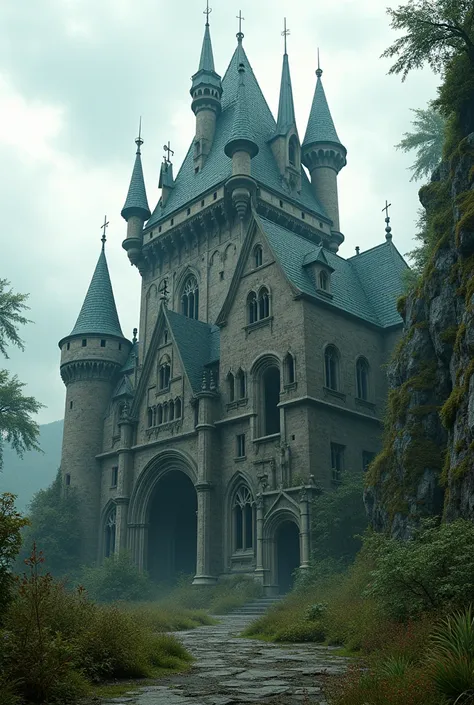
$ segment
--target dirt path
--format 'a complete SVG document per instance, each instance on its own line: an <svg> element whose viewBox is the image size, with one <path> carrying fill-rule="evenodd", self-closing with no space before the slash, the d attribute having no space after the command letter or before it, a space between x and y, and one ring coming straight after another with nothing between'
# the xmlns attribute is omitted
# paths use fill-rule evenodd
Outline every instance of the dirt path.
<svg viewBox="0 0 474 705"><path fill-rule="evenodd" d="M174 676L161 681L159 685L142 688L139 692L107 701L111 703L138 705L230 705L244 703L257 703L261 705L281 703L288 705L305 702L326 705L318 676L324 673L342 673L346 668L347 660L333 654L333 649L312 644L279 645L237 637L253 617L230 615L222 618L218 625L201 627L194 630L178 633L178 637L196 658L193 668L185 674Z"/></svg>

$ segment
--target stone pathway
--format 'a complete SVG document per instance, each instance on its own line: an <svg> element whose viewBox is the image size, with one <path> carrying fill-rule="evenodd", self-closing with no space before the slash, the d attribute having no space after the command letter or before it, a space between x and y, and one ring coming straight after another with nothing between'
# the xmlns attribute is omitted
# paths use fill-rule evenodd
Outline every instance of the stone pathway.
<svg viewBox="0 0 474 705"><path fill-rule="evenodd" d="M158 685L141 688L138 692L110 700L105 703L140 705L235 705L242 703L277 704L310 703L314 705L326 705L319 675L342 673L347 665L347 659L334 655L334 649L313 644L280 645L237 637L252 620L251 616L230 615L222 618L219 624L179 633L178 637L194 656L195 661L191 670L160 681Z"/></svg>

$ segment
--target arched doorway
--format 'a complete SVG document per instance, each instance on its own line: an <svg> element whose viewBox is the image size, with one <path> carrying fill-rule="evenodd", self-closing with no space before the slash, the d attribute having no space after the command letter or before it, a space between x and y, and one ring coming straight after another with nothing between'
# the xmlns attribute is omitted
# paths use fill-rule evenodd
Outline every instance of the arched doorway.
<svg viewBox="0 0 474 705"><path fill-rule="evenodd" d="M164 475L155 486L149 506L147 570L155 582L172 582L181 574L194 575L196 570L197 524L197 498L195 488L190 478L184 472L173 470Z"/></svg>
<svg viewBox="0 0 474 705"><path fill-rule="evenodd" d="M300 544L299 529L296 523L287 519L279 525L276 532L276 571L279 593L283 594L289 591L293 587L294 581L294 572L300 565Z"/></svg>

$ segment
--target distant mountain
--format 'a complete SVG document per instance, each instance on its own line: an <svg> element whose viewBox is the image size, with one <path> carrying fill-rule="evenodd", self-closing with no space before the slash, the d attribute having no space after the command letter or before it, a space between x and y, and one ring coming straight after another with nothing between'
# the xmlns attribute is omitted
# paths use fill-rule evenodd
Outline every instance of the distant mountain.
<svg viewBox="0 0 474 705"><path fill-rule="evenodd" d="M63 420L40 426L39 444L44 453L32 451L26 453L21 460L10 447L4 447L4 463L3 472L0 472L0 492L10 492L17 495L16 506L20 511L24 511L32 497L38 490L46 488L54 479L60 463L63 428Z"/></svg>

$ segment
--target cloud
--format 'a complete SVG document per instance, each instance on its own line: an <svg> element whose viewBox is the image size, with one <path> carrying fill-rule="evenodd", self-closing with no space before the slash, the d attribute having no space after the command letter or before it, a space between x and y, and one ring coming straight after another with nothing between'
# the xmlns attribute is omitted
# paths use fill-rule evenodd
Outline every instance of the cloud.
<svg viewBox="0 0 474 705"><path fill-rule="evenodd" d="M0 4L0 206L2 214L2 275L10 279L15 290L30 292L31 317L35 322L22 332L28 346L24 353L12 351L11 367L28 385L28 391L49 407L40 414L40 422L52 421L63 415L64 389L59 377L57 341L72 329L97 260L104 212L110 219L107 253L123 330L128 335L139 319L140 278L121 248L126 226L120 216L133 164L138 117L142 114L145 141L143 157L150 207L155 207L159 195L157 185L163 144L170 139L175 150L175 174L193 137L194 117L190 108L190 77L197 68L204 27L203 7L191 0L169 3L147 0L44 0L40 3L9 2ZM409 126L412 107L423 107L436 93L436 79L428 71L416 72L404 83L386 75L389 65L378 57L394 38L380 0L322 0L316 4L293 0L290 7L282 0L241 0L240 6L215 2L210 22L217 70L223 75L234 50L239 6L243 10L246 51L273 112L277 110L281 68L283 16L288 17L290 60L300 136L304 134L314 89L317 46L321 49L324 85L338 132L348 150L348 165L339 176L341 223L346 239L341 254L352 255L356 244L363 249L383 241L385 222L381 211L387 197L392 203L394 241L402 253L410 250L417 208L417 185L409 183L410 156L393 149Z"/></svg>

